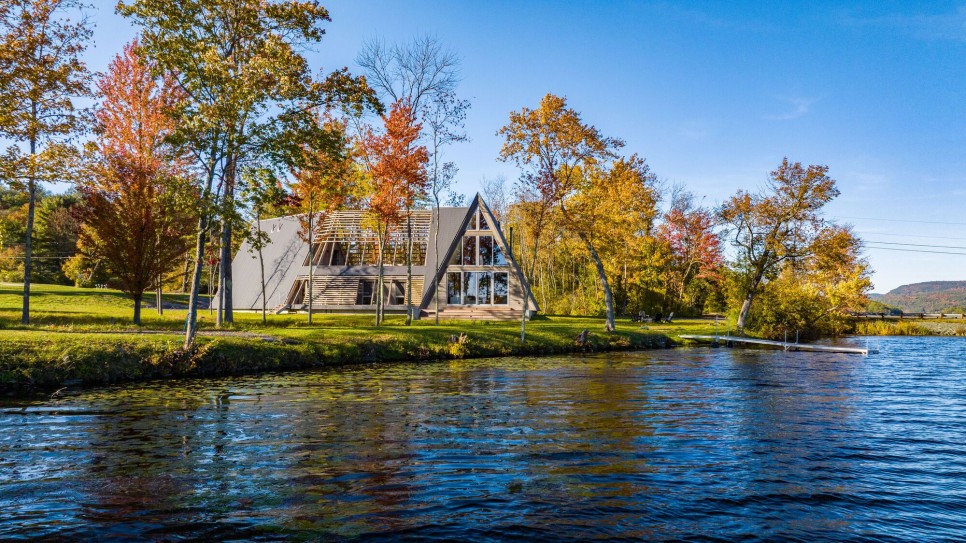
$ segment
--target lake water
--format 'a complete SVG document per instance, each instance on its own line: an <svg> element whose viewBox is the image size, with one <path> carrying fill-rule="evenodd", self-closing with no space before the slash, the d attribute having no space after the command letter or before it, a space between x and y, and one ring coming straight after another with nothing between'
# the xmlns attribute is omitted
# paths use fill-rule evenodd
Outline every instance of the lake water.
<svg viewBox="0 0 966 543"><path fill-rule="evenodd" d="M0 400L0 540L33 539L106 541L259 540L576 540L599 539L725 541L789 540L812 541L966 541L966 340L958 338L873 338L881 353L869 356L703 348L602 355L367 366L329 371L157 383L82 391L59 398Z"/></svg>

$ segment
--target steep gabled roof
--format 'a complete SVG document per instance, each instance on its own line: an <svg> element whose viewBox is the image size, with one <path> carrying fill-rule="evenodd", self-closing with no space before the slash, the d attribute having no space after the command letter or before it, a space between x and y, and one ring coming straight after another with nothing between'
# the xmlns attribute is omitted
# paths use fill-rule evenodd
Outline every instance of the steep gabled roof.
<svg viewBox="0 0 966 543"><path fill-rule="evenodd" d="M539 307L526 279L521 267L517 264L496 219L478 192L470 203L459 227L455 233L448 249L440 260L440 267L432 281L428 281L420 307L427 308L430 302L448 268L449 260L457 249L464 233L469 225L472 218L478 209L485 213L487 222L494 237L521 284L529 294L530 303L533 310L539 311Z"/></svg>

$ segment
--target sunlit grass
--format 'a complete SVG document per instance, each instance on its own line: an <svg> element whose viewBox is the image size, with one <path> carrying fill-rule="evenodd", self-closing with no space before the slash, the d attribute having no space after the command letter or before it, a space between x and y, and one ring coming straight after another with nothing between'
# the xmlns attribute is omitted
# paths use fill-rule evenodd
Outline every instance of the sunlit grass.
<svg viewBox="0 0 966 543"><path fill-rule="evenodd" d="M382 327L375 327L373 315L316 314L310 326L305 314L270 315L264 325L258 312L236 312L233 325L216 330L214 316L206 309L199 311L200 331L196 349L189 352L180 350L185 310L165 309L161 316L151 307L142 308L142 326L133 326L131 301L119 291L104 289L84 289L52 285L32 285L31 325L20 325L21 287L16 284L0 284L0 384L53 386L65 380L98 383L184 375L206 375L300 368L367 361L417 360L571 352L576 351L666 347L681 334L712 334L715 323L705 320L678 320L670 324L639 324L620 318L615 334L605 334L603 317L539 316L527 325L527 343L520 343L520 321L442 321L438 327L431 318L406 326L402 315L389 315ZM591 332L589 345L576 345L575 339L584 328ZM188 297L180 294L165 294L167 303L185 304ZM464 332L469 340L456 346L450 339Z"/></svg>

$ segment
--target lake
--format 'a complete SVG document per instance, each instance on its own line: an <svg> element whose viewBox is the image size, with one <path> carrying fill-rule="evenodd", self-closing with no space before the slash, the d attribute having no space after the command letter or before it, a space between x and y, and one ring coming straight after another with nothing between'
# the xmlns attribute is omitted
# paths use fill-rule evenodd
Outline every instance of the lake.
<svg viewBox="0 0 966 543"><path fill-rule="evenodd" d="M508 541L613 539L719 541L797 540L897 541L966 540L966 338L869 338L881 352L870 356L735 349L689 348L650 352L361 366L331 370L221 379L162 382L70 392L61 397L0 399L0 540L172 541L195 540L441 540ZM866 338L845 340L864 347Z"/></svg>

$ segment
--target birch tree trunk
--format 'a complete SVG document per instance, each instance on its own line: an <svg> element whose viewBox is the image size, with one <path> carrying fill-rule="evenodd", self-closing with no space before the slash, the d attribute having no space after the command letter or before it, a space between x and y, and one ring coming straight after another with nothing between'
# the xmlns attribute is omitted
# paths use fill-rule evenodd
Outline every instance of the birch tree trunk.
<svg viewBox="0 0 966 543"><path fill-rule="evenodd" d="M28 213L26 233L24 263L23 296L21 324L29 324L30 316L30 294L32 267L32 244L35 216L36 192L36 182L32 168L28 177ZM30 156L36 155L36 137L30 137ZM34 116L36 116L36 105L34 102L33 107Z"/></svg>

